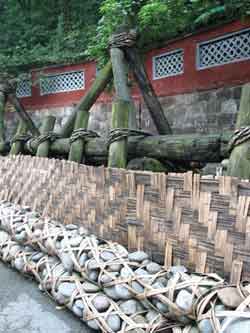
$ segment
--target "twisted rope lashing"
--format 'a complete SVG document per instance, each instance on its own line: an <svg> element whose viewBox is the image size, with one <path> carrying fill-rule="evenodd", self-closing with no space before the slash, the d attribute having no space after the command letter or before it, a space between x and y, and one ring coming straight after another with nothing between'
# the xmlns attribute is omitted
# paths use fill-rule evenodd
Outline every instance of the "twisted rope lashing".
<svg viewBox="0 0 250 333"><path fill-rule="evenodd" d="M70 145L79 139L83 139L94 138L99 137L99 134L93 131L81 128L79 129L74 130L70 138Z"/></svg>
<svg viewBox="0 0 250 333"><path fill-rule="evenodd" d="M126 48L135 46L137 39L138 35L136 31L132 30L129 32L124 32L117 34L113 35L109 40L109 47L112 48Z"/></svg>
<svg viewBox="0 0 250 333"><path fill-rule="evenodd" d="M35 142L38 146L44 142L49 141L51 143L52 143L57 140L57 139L61 137L59 134L52 132L48 132L50 133L43 134L37 137L31 137L27 142L27 149L33 154L37 152L32 148L32 143L34 143Z"/></svg>
<svg viewBox="0 0 250 333"><path fill-rule="evenodd" d="M110 130L107 142L107 144L109 147L112 143L123 140L131 136L141 136L145 137L148 136L152 136L152 134L148 132L146 132L142 130L138 130L126 128L116 128Z"/></svg>
<svg viewBox="0 0 250 333"><path fill-rule="evenodd" d="M246 126L248 127L242 127L236 130L232 136L228 144L228 150L230 154L232 151L235 147L240 145L250 140L250 126Z"/></svg>
<svg viewBox="0 0 250 333"><path fill-rule="evenodd" d="M17 134L19 135L15 135L10 141L10 143L11 145L17 142L26 143L32 138L32 136L28 134Z"/></svg>

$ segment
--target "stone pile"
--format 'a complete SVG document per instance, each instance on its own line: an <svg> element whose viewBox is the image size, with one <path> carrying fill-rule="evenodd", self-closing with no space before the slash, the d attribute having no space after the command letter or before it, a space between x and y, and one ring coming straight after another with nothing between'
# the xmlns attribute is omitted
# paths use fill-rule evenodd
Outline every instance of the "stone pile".
<svg viewBox="0 0 250 333"><path fill-rule="evenodd" d="M16 245L1 246L2 259L5 261L7 250L8 256L18 248L27 249L29 256L25 255L25 260L19 256L11 259L12 265L19 270L24 271L28 268L39 282L42 289L48 292L61 304L66 305L78 316L94 329L100 329L106 332L152 332L164 324L162 320L178 322L178 326L183 326L183 332L199 332L203 333L222 332L231 333L241 329L241 333L250 332L250 312L248 306L250 302L250 285L234 286L227 286L223 280L215 274L200 275L196 274L188 274L186 268L181 266L165 269L157 263L151 261L148 255L142 251L130 253L122 246L118 244L98 239L94 235L89 235L84 228L73 225L62 225L50 219L43 219L36 213L26 207L22 207L1 201L0 206L0 227L9 238L8 242ZM47 277L51 271L59 272L60 278ZM174 332L182 332L181 327L170 329Z"/></svg>
<svg viewBox="0 0 250 333"><path fill-rule="evenodd" d="M0 231L0 257L2 261L9 264L21 273L34 277L39 284L40 290L47 292L62 306L69 308L74 314L85 322L92 329L110 333L115 332L126 332L135 333L154 332L161 323L162 319L159 313L157 318L150 316L150 314L139 302L135 308L131 303L132 308L128 311L122 311L119 305L104 294L97 285L88 282L77 273L67 273L59 259L35 250L28 246L23 246L12 240L9 234L4 231ZM135 310L132 313L131 309Z"/></svg>

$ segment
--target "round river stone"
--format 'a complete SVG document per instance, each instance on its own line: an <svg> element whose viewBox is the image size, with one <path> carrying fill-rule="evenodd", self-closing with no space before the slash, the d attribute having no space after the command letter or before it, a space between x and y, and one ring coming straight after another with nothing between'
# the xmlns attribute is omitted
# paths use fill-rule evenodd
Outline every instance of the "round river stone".
<svg viewBox="0 0 250 333"><path fill-rule="evenodd" d="M159 264L153 262L149 263L146 267L147 271L151 274L155 274L161 271L162 267Z"/></svg>
<svg viewBox="0 0 250 333"><path fill-rule="evenodd" d="M88 255L85 253L81 254L81 255L79 259L79 264L82 268L83 267L88 259Z"/></svg>
<svg viewBox="0 0 250 333"><path fill-rule="evenodd" d="M123 301L120 305L120 308L122 311L123 312L127 315L131 315L135 313L136 313L137 309L137 302L134 300L129 300L124 302Z"/></svg>
<svg viewBox="0 0 250 333"><path fill-rule="evenodd" d="M109 308L110 304L109 299L104 295L99 295L94 298L93 303L94 307L100 312L104 312Z"/></svg>
<svg viewBox="0 0 250 333"><path fill-rule="evenodd" d="M128 267L123 267L121 270L120 275L122 276L120 277L125 279L133 276L134 274L134 272Z"/></svg>
<svg viewBox="0 0 250 333"><path fill-rule="evenodd" d="M115 332L119 331L121 327L121 320L119 316L115 314L112 314L108 316L107 321L108 326Z"/></svg>
<svg viewBox="0 0 250 333"><path fill-rule="evenodd" d="M105 261L110 261L114 259L115 259L115 255L111 252L109 251L103 251L100 255L101 259Z"/></svg>
<svg viewBox="0 0 250 333"><path fill-rule="evenodd" d="M242 318L234 321L226 328L225 333L249 333L250 331L250 319L244 319ZM223 324L225 323L227 319L226 318L223 322ZM229 317L228 319L230 319Z"/></svg>
<svg viewBox="0 0 250 333"><path fill-rule="evenodd" d="M129 253L128 255L128 259L132 261L141 262L147 259L148 259L149 255L142 251L135 251L137 252Z"/></svg>
<svg viewBox="0 0 250 333"><path fill-rule="evenodd" d="M186 312L187 312L191 311L193 303L193 298L192 294L187 291L188 290L182 289L178 294L176 300L176 305L182 310Z"/></svg>
<svg viewBox="0 0 250 333"><path fill-rule="evenodd" d="M99 286L96 285L89 282L85 282L82 284L82 288L83 288L85 292L94 293L98 292L100 290Z"/></svg>
<svg viewBox="0 0 250 333"><path fill-rule="evenodd" d="M66 271L71 272L73 271L74 264L69 253L66 253L64 252L60 254L60 258L64 268L65 268Z"/></svg>
<svg viewBox="0 0 250 333"><path fill-rule="evenodd" d="M109 288L104 288L104 291L107 296L114 300L118 300L121 298L117 295L115 287L107 287Z"/></svg>
<svg viewBox="0 0 250 333"><path fill-rule="evenodd" d="M70 298L75 290L76 290L76 286L75 283L71 283L65 282L59 285L58 292L64 296Z"/></svg>
<svg viewBox="0 0 250 333"><path fill-rule="evenodd" d="M121 285L117 284L119 285L115 285L115 289L117 296L121 299L126 300L131 298L132 296L131 292L130 292L126 286L126 284L119 284Z"/></svg>

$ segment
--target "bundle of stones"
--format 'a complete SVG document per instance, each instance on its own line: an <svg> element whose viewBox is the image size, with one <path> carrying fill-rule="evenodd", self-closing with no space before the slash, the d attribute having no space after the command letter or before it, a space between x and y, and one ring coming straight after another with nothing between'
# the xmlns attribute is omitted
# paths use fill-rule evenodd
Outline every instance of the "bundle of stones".
<svg viewBox="0 0 250 333"><path fill-rule="evenodd" d="M68 308L78 317L82 319L92 329L110 333L115 332L128 332L133 333L154 332L162 323L159 315L158 320L150 323L145 321L141 321L140 318L148 317L148 312L142 306L132 314L128 315L120 309L119 304L110 299L101 291L99 287L86 281L78 273L69 274L64 268L60 260L56 258L35 250L28 246L23 246L12 240L9 234L4 231L0 231L0 258L6 263L10 263L10 265L22 273L34 277L39 284L40 289L50 294L59 304Z"/></svg>
<svg viewBox="0 0 250 333"><path fill-rule="evenodd" d="M130 253L121 245L101 240L92 235L88 235L84 228L73 225L64 226L49 219L43 219L36 213L11 204L2 202L0 206L0 227L9 233L14 241L24 245L57 260L69 279L76 276L85 285L84 293L96 292L98 296L103 297L112 305L112 310L120 319L120 324L112 328L114 332L119 331L122 326L133 327L120 332L132 331L137 332L154 331L164 318L168 320L174 320L184 327L184 332L200 332L204 333L221 332L234 332L235 324L237 329L241 328L242 332L250 332L250 314L248 306L250 301L250 286L232 287L227 286L221 278L214 274L207 275L189 274L184 267L173 267L167 270L150 260L147 254L141 251ZM57 293L53 291L52 296L61 303L65 304L64 294L59 292L63 287L57 289ZM94 318L95 326L91 318L89 327L103 329L103 324ZM103 298L101 306L94 311L101 311L105 303ZM69 288L75 290L75 282L70 288L70 282L65 282ZM135 329L128 321L127 317L134 321ZM88 310L93 316L93 310L88 304ZM71 299L69 304L73 304ZM92 296L91 300L96 298Z"/></svg>

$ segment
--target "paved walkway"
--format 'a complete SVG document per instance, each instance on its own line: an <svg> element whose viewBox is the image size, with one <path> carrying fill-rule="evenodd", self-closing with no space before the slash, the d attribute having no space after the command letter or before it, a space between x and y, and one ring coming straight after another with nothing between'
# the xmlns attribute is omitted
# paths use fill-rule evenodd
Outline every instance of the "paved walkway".
<svg viewBox="0 0 250 333"><path fill-rule="evenodd" d="M94 332L87 328L67 310L56 310L56 304L50 298L39 291L35 282L29 279L25 278L20 274L4 265L4 264L0 262L0 333L89 333Z"/></svg>

